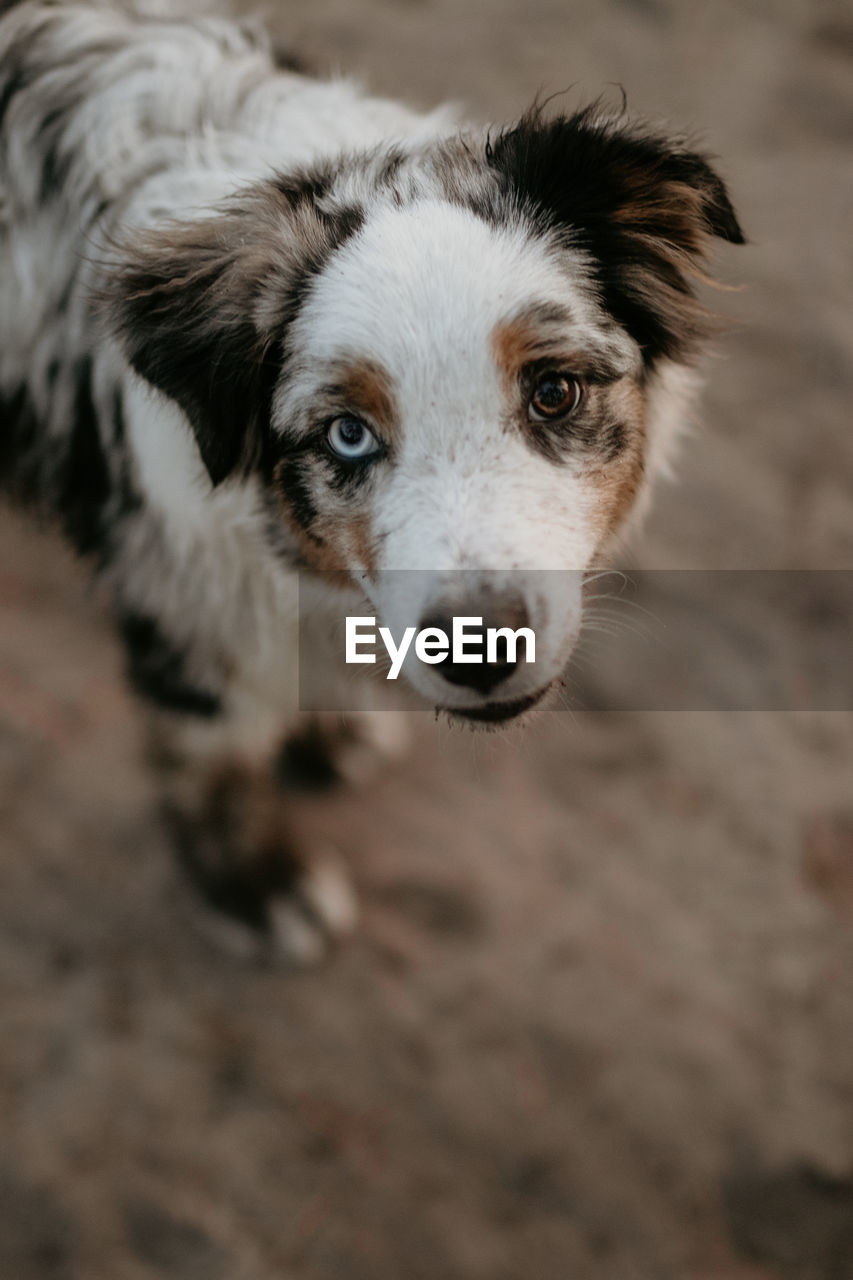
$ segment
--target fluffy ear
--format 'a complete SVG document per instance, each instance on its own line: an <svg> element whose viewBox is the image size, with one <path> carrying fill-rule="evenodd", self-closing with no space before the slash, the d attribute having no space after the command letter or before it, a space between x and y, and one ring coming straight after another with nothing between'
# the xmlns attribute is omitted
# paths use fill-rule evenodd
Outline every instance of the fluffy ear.
<svg viewBox="0 0 853 1280"><path fill-rule="evenodd" d="M661 356L684 358L707 331L707 315L694 296L691 280L700 273L708 239L715 236L739 245L745 241L724 184L705 157L670 139L613 117L603 116L594 105L574 114L545 120L537 107L487 146L487 160L508 191L534 216L590 252L606 307L640 344L649 363Z"/></svg>
<svg viewBox="0 0 853 1280"><path fill-rule="evenodd" d="M145 233L126 246L103 294L109 316L133 369L180 405L190 422L212 482L216 485L236 470L247 469L262 453L268 426L272 394L281 363L284 333L308 278L321 267L332 247L356 227L351 211L334 216L319 211L320 183L306 179L296 184L284 179L252 188L221 213L198 221Z"/></svg>

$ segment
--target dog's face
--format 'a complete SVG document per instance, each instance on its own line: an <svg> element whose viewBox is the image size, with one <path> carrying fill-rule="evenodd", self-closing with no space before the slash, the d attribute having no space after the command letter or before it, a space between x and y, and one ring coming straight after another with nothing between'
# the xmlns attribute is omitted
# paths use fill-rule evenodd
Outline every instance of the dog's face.
<svg viewBox="0 0 853 1280"><path fill-rule="evenodd" d="M508 714L556 679L565 664L580 624L580 574L630 505L642 476L644 424L640 349L597 302L582 253L561 249L517 220L496 228L465 207L426 198L402 209L387 204L371 215L317 280L289 333L289 363L273 397L273 431L290 444L277 470L281 502L309 563L340 565L363 584L379 615L398 637L408 624L422 627L454 615L482 616L486 625L533 626L537 645L535 668L520 664L493 688L479 667L469 666L470 683L454 683L450 664L430 668L410 658L406 670L421 692L446 708L473 708L498 698Z"/></svg>
<svg viewBox="0 0 853 1280"><path fill-rule="evenodd" d="M262 478L291 555L308 568L336 571L363 589L390 630L441 624L452 615L483 616L484 626L531 626L536 632L536 665L497 663L488 668L406 663L411 680L436 704L474 719L507 720L531 707L560 675L580 627L582 575L630 513L645 479L648 448L647 389L661 363L687 360L703 335L704 318L688 284L709 235L743 239L721 183L703 158L588 112L546 123L533 115L492 144L467 139L437 144L426 152L352 162L347 172L265 184L234 210L139 248L117 277L116 309L134 367L187 411L213 482L254 471Z"/></svg>

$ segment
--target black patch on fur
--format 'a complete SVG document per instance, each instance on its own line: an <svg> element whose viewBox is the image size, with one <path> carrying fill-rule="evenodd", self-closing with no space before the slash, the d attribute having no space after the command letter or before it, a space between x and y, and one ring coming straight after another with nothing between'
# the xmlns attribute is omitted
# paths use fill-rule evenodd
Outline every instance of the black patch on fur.
<svg viewBox="0 0 853 1280"><path fill-rule="evenodd" d="M274 65L280 71L306 76L312 75L314 70L307 59L295 51L287 44L273 37L271 49Z"/></svg>
<svg viewBox="0 0 853 1280"><path fill-rule="evenodd" d="M120 633L126 649L128 678L136 693L164 710L207 718L213 718L222 712L222 702L218 695L195 684L186 676L186 656L162 632L156 619L142 613L128 612L120 619Z"/></svg>
<svg viewBox="0 0 853 1280"><path fill-rule="evenodd" d="M32 505L38 500L40 488L39 419L25 384L12 391L0 394L0 489L14 501L23 505Z"/></svg>
<svg viewBox="0 0 853 1280"><path fill-rule="evenodd" d="M143 499L134 482L131 455L126 443L126 429L123 400L120 387L116 387L113 396L112 419L112 438L111 443L116 474L112 477L115 490L112 504L113 522L117 527L123 518L142 509Z"/></svg>
<svg viewBox="0 0 853 1280"><path fill-rule="evenodd" d="M92 361L87 356L66 369L54 358L47 367L45 377L50 395L58 394L68 433L52 442L47 424L38 413L25 386L0 397L0 489L15 503L35 510L49 519L57 519L75 549L83 555L96 554L101 568L109 561L114 539L123 518L141 507L142 500L132 481L130 456L126 448L120 388L114 390L112 418L110 448L113 470L108 457L92 389Z"/></svg>
<svg viewBox="0 0 853 1280"><path fill-rule="evenodd" d="M203 818L189 816L174 806L166 805L166 816L176 837L176 852L180 866L205 903L217 911L265 935L270 927L269 906L272 900L296 893L301 865L295 853L289 854L280 847L248 851L242 847L239 836L239 795L234 795L226 780L217 790Z"/></svg>
<svg viewBox="0 0 853 1280"><path fill-rule="evenodd" d="M84 357L74 368L68 435L46 452L45 427L24 385L0 400L0 484L13 500L25 506L32 506L58 516L65 532L76 549L83 555L97 549L101 542L103 511L111 495L110 476L99 433L96 409L91 395L92 361ZM48 370L48 383L57 384L63 372L57 364Z"/></svg>
<svg viewBox="0 0 853 1280"><path fill-rule="evenodd" d="M205 465L214 484L219 484L242 463L248 468L251 430L267 421L277 367L273 353L261 343L248 314L236 322L217 324L217 294L222 293L219 266L197 272L187 263L183 282L164 252L162 263L134 274L132 291L123 298L130 361L136 371L180 405L193 427Z"/></svg>
<svg viewBox="0 0 853 1280"><path fill-rule="evenodd" d="M331 168L326 164L315 168L278 174L273 180L273 187L284 196L289 206L293 208L304 202L314 203L329 194L333 176Z"/></svg>
<svg viewBox="0 0 853 1280"><path fill-rule="evenodd" d="M365 213L363 209L354 205L339 207L331 212L323 212L322 217L331 238L329 249L338 247L360 230L364 223ZM314 268L315 271L325 264L326 254L319 266Z"/></svg>
<svg viewBox="0 0 853 1280"><path fill-rule="evenodd" d="M282 458L275 472L276 482L289 511L300 528L310 533L311 529L319 515L311 490L311 464L303 450L293 455Z"/></svg>
<svg viewBox="0 0 853 1280"><path fill-rule="evenodd" d="M287 739L281 749L275 763L277 777L282 786L311 791L328 791L341 782L341 776L335 765L334 742L313 723L302 732Z"/></svg>
<svg viewBox="0 0 853 1280"><path fill-rule="evenodd" d="M41 69L29 64L29 57L42 34L42 29L38 28L18 40L10 46L5 55L3 69L4 74L0 83L0 129L3 126L7 112L15 96L27 88L37 79Z"/></svg>
<svg viewBox="0 0 853 1280"><path fill-rule="evenodd" d="M403 151L398 147L391 147L384 157L377 175L377 183L381 186L393 186L403 166L405 158Z"/></svg>
<svg viewBox="0 0 853 1280"><path fill-rule="evenodd" d="M624 451L627 445L627 432L624 424L616 418L608 421L603 425L598 434L598 446L601 451L603 460L608 463L615 461Z"/></svg>
<svg viewBox="0 0 853 1280"><path fill-rule="evenodd" d="M374 467L386 454L381 452L374 458L363 461L348 462L330 457L326 455L323 460L325 464L324 475L326 482L333 491L345 498L353 498L367 485L375 474Z"/></svg>
<svg viewBox="0 0 853 1280"><path fill-rule="evenodd" d="M613 419L602 420L595 411L585 414L581 411L577 417L572 416L561 422L538 422L525 424L525 434L531 445L550 462L561 464L570 455L576 455L582 458L594 458L595 462L607 463L615 461L627 445L625 427ZM518 429L514 422L510 428L514 432Z"/></svg>
<svg viewBox="0 0 853 1280"><path fill-rule="evenodd" d="M68 118L68 108L55 108L44 117L39 130L39 140L43 149L39 196L40 204L46 204L59 197L66 182L71 168L71 156L61 149L61 137Z"/></svg>
<svg viewBox="0 0 853 1280"><path fill-rule="evenodd" d="M312 246L311 252L306 253L303 265L304 274L296 286L305 286L324 267L330 253L359 231L364 224L365 210L358 205L344 205L328 208L323 203L329 196L338 171L326 163L315 168L277 175L272 184L274 190L283 196L290 210L296 212L303 206L310 206L326 233L326 243L320 248Z"/></svg>
<svg viewBox="0 0 853 1280"><path fill-rule="evenodd" d="M545 120L539 107L487 145L486 160L499 179L504 195L542 227L564 237L567 244L581 247L590 253L604 304L641 346L648 364L662 357L684 358L704 335L706 319L690 284L701 262L707 237L716 236L738 245L745 241L724 185L704 157L671 140L618 119L600 117L596 105L571 115Z"/></svg>
<svg viewBox="0 0 853 1280"><path fill-rule="evenodd" d="M327 194L331 176L325 169L301 174L282 175L272 182L258 185L219 216L154 234L128 250L128 264L118 269L107 290L114 320L125 341L128 357L136 371L180 405L191 423L212 482L216 485L233 473L264 466L270 452L269 425L272 394L283 363L287 327L301 305L306 291L333 249L359 229L363 212L350 206L330 213L317 204ZM274 332L259 333L254 313L260 297L275 304ZM284 245L289 223L293 226L293 243ZM306 218L311 229L307 236L300 232Z"/></svg>
<svg viewBox="0 0 853 1280"><path fill-rule="evenodd" d="M57 495L57 507L65 532L80 554L89 554L101 546L104 510L112 493L109 469L101 439L96 408L92 393L92 360L85 356L74 367L74 389L71 430Z"/></svg>

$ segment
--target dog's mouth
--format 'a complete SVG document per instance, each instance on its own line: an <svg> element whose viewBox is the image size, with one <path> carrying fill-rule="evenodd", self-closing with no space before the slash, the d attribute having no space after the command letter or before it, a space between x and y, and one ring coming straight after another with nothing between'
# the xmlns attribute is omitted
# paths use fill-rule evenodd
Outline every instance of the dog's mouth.
<svg viewBox="0 0 853 1280"><path fill-rule="evenodd" d="M505 724L530 710L544 698L551 686L547 685L537 691L516 700L498 703L491 703L481 707L460 708L456 707L440 708L449 716L476 723L491 724Z"/></svg>

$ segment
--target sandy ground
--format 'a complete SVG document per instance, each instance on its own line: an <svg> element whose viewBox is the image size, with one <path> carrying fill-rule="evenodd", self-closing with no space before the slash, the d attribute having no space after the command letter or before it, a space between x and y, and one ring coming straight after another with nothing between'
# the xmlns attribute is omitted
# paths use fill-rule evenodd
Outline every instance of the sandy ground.
<svg viewBox="0 0 853 1280"><path fill-rule="evenodd" d="M203 937L159 827L115 648L79 570L53 541L4 514L0 520L0 1268L2 1280L636 1280L851 1280L853 1269L853 716L841 713L554 713L523 738L487 741L423 725L412 757L361 795L294 796L294 815L306 839L331 839L350 855L365 906L362 935L322 970L303 976L229 960ZM541 88L590 95L621 81L634 107L698 128L723 162L753 245L725 256L724 276L746 288L721 300L739 323L711 367L700 432L684 454L680 484L662 493L640 557L645 564L714 568L853 568L853 461L849 211L853 130L853 16L845 4L744 0L702 5L663 0L470 0L295 0L270 9L278 28L322 65L354 69L382 90L424 104L459 97L478 118L512 118Z"/></svg>

